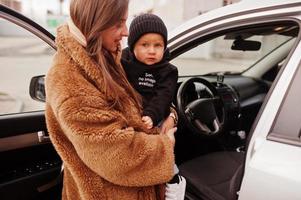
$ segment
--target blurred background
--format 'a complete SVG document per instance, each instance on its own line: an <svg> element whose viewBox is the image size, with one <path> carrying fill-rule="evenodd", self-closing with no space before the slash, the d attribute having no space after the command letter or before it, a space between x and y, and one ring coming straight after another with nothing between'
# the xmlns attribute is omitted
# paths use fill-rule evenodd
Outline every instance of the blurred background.
<svg viewBox="0 0 301 200"><path fill-rule="evenodd" d="M128 23L130 23L132 18L137 15L141 13L153 13L159 15L163 20L166 24L169 30L171 30L180 24L189 19L213 9L241 1L239 0L172 0L130 0L129 11L129 18ZM0 3L16 10L33 20L44 27L48 30L54 33L57 26L65 21L69 14L69 6L70 0L4 0L0 0ZM0 24L0 30L3 30L2 26Z"/></svg>
<svg viewBox="0 0 301 200"><path fill-rule="evenodd" d="M0 115L19 113L33 111L43 110L45 105L30 98L29 93L29 86L32 76L45 75L51 65L55 51L46 43L28 31L5 19L0 17L0 93ZM130 0L129 11L129 20L127 21L128 25L134 17L142 13L153 13L159 15L163 20L170 31L185 21L216 8L239 2L239 0ZM69 15L69 8L70 0L0 0L0 4L7 6L23 14L39 24L55 35L55 31L58 26L66 21ZM219 66L224 55L224 44L218 40L211 44L202 47L200 56L196 58L193 52L185 54L185 63L189 62L193 63L197 63L197 66L203 66L202 62L214 62L216 66ZM195 74L198 67L189 69L179 64L178 67L180 75L184 75ZM235 62L227 62L232 66L236 66ZM218 48L215 48L217 44Z"/></svg>

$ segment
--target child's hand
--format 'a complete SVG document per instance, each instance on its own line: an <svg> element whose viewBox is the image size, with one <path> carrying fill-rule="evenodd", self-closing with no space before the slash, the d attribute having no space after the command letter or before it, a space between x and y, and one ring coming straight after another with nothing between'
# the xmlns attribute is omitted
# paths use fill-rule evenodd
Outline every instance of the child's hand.
<svg viewBox="0 0 301 200"><path fill-rule="evenodd" d="M148 116L144 116L143 115L142 120L146 126L148 128L146 129L151 129L153 127L153 123L152 119Z"/></svg>

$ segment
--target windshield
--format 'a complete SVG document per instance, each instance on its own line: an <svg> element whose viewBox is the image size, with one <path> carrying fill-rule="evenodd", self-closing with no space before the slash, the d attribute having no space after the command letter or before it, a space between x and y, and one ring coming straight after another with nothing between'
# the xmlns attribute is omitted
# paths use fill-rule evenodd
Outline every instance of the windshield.
<svg viewBox="0 0 301 200"><path fill-rule="evenodd" d="M193 48L183 53L171 61L174 65L178 67L180 77L181 76L190 76L211 74L215 74L219 72L223 72L226 74L239 74L252 67L272 53L276 51L280 51L288 45L292 45L294 42L289 42L297 36L298 31L296 31L297 27L290 25L282 26L259 27L232 32L227 33L203 43L201 43Z"/></svg>

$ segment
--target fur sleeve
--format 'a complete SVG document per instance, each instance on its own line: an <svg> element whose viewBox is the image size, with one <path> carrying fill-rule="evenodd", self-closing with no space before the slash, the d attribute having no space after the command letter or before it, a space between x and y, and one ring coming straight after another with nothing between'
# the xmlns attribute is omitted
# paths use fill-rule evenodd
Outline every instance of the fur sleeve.
<svg viewBox="0 0 301 200"><path fill-rule="evenodd" d="M141 132L137 132L132 128L127 126L126 120L122 114L105 106L103 99L98 96L81 96L71 98L66 101L57 109L56 115L61 127L69 140L71 141L78 155L85 164L92 170L105 179L115 184L125 186L144 186L153 185L166 182L171 179L173 172L174 158L173 149L173 145L166 135L151 135Z"/></svg>

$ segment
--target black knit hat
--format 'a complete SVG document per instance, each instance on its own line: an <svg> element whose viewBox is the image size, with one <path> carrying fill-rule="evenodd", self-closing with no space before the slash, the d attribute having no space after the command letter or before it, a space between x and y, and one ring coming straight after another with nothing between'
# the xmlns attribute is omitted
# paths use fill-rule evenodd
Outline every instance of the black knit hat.
<svg viewBox="0 0 301 200"><path fill-rule="evenodd" d="M143 14L134 18L130 25L129 32L128 41L128 45L131 51L133 50L135 44L139 39L141 37L145 34L148 33L157 33L161 35L162 35L164 42L164 46L166 49L167 41L167 29L164 23L161 18L160 19L157 15L151 14Z"/></svg>

